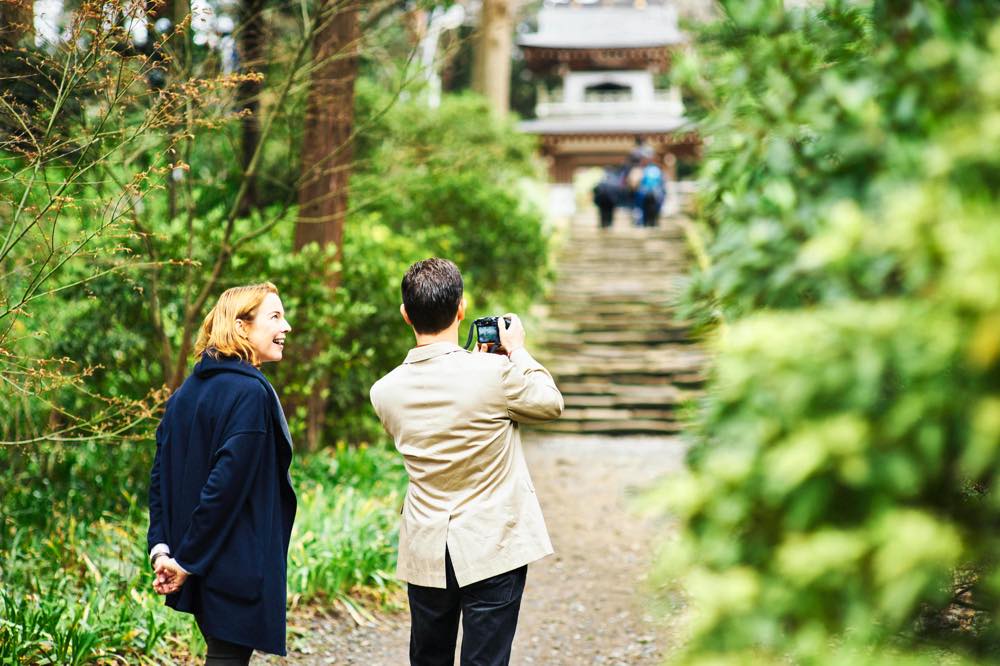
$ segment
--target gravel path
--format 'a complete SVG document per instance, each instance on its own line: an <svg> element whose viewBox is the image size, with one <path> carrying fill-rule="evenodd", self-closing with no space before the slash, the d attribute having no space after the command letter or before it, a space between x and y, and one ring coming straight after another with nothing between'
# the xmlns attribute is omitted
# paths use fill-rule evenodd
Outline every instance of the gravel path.
<svg viewBox="0 0 1000 666"><path fill-rule="evenodd" d="M677 438L632 437L626 438L527 435L526 451L532 476L557 554L529 566L528 579L511 664L520 665L568 666L599 665L643 666L661 663L675 641L671 618L656 617L651 610L651 591L646 581L655 540L666 535L670 525L639 517L630 504L636 493L657 479L681 468L684 448ZM315 608L293 614L290 620L290 655L285 661L257 656L253 664L282 663L296 665L355 664L367 666L402 666L407 664L409 620L407 611L381 614L361 627L342 606L327 609Z"/></svg>

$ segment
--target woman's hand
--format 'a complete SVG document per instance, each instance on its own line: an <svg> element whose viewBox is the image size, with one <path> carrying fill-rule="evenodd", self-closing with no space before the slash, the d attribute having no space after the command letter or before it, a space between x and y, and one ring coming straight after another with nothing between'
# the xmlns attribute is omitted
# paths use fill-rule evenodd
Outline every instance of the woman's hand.
<svg viewBox="0 0 1000 666"><path fill-rule="evenodd" d="M154 566L156 577L153 583L154 591L162 595L171 594L179 590L186 580L189 575L177 563L173 558L163 556L158 558Z"/></svg>

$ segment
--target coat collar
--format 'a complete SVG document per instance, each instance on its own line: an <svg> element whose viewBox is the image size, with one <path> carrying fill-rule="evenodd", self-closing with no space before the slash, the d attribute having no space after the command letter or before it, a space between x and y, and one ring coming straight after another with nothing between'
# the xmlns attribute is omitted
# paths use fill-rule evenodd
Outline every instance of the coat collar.
<svg viewBox="0 0 1000 666"><path fill-rule="evenodd" d="M466 352L466 350L452 342L437 342L430 344L416 347L411 349L404 360L404 364L416 363L447 354L458 352Z"/></svg>
<svg viewBox="0 0 1000 666"><path fill-rule="evenodd" d="M220 355L216 358L207 353L203 353L193 369L194 374L204 378L222 372L233 372L250 376L266 382L266 379L261 371L253 365L234 356L224 356Z"/></svg>

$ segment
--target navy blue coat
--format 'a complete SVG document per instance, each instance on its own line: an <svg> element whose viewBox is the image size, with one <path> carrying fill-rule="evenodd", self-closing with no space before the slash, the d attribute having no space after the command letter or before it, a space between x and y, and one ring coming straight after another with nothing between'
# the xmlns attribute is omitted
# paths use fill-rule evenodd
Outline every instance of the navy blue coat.
<svg viewBox="0 0 1000 666"><path fill-rule="evenodd" d="M156 437L157 449L150 482L148 548L163 542L170 547L171 554L190 575L179 591L166 597L166 604L179 611L193 613L206 635L274 654L285 655L287 552L297 503L288 473L293 451L287 425L274 389L258 369L238 359L203 355L193 372L169 400Z"/></svg>

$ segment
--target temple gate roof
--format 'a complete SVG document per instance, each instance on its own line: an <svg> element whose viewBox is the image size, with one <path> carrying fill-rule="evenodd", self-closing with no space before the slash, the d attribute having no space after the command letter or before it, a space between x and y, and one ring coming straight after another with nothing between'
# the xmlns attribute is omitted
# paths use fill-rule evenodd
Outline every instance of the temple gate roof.
<svg viewBox="0 0 1000 666"><path fill-rule="evenodd" d="M565 49L623 49L661 47L682 43L685 36L678 30L676 11L672 5L660 3L611 2L579 3L562 2L558 3L548 3L539 10L537 32L519 37L518 44L524 48Z"/></svg>

